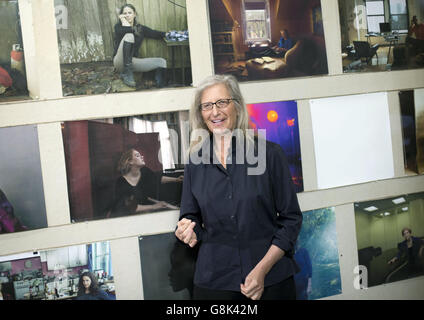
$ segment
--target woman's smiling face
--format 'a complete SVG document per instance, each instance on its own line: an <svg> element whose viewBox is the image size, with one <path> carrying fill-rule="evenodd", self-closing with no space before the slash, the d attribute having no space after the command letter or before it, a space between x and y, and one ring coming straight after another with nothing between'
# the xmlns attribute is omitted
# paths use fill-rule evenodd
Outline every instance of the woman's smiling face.
<svg viewBox="0 0 424 320"><path fill-rule="evenodd" d="M235 128L237 119L237 111L233 101L231 101L227 107L221 109L214 105L211 110L201 111L202 116L203 120L210 132L217 134L223 134L229 130L231 131ZM224 84L216 84L204 90L202 94L201 100L201 104L206 103L214 103L221 99L232 99L228 91L228 90Z"/></svg>

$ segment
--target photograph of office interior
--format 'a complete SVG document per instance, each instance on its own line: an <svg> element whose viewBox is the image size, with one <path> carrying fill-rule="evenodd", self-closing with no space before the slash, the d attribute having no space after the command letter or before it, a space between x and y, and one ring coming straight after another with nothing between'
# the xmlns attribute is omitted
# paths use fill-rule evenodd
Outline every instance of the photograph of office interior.
<svg viewBox="0 0 424 320"><path fill-rule="evenodd" d="M343 67L344 72L357 72L361 71L368 72L420 68L424 67L424 2L417 0L339 0L339 5Z"/></svg>
<svg viewBox="0 0 424 320"><path fill-rule="evenodd" d="M0 257L0 279L1 297L5 300L56 300L77 299L81 296L80 287L82 278L89 274L92 276L91 280L96 282L99 290L103 292L106 300L116 300L111 261L110 243L106 242L84 245L74 246L35 252L30 252Z"/></svg>
<svg viewBox="0 0 424 320"><path fill-rule="evenodd" d="M174 234L180 213L185 161L190 143L190 112L196 91L205 78L223 72L232 74L238 79L252 129L266 129L268 139L280 145L286 154L303 218L303 228L298 238L297 258L302 271L297 275L299 300L363 300L424 299L424 274L408 267L408 239L423 238L424 151L423 147L424 69L421 64L420 31L424 21L424 0L133 0L0 0L0 30L4 36L0 49L0 72L0 214L7 222L0 225L0 280L3 299L30 299L72 300L78 298L78 281L83 278L97 284L98 290L83 292L81 299L149 300L166 299L191 300L196 252L177 242ZM114 27L118 20L118 12L126 4L133 4L140 24L157 31L188 32L189 39L179 38L172 46L164 40L145 38L140 48L139 57L164 58L167 63L167 85L159 89L155 80L155 70L133 74L137 87L124 87L120 73L113 70ZM135 195L121 195L132 189L122 179L127 168L141 174L143 182ZM379 45L376 54L369 58L356 56L355 41Z"/></svg>

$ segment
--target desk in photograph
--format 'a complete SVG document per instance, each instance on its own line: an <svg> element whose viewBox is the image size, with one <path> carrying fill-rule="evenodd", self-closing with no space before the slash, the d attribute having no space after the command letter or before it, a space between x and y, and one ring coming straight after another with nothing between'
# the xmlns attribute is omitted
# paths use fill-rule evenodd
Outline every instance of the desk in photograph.
<svg viewBox="0 0 424 320"><path fill-rule="evenodd" d="M182 41L170 41L166 39L164 39L165 42L167 46L171 48L171 57L172 61L171 63L173 71L173 80L174 84L176 81L176 77L175 68L176 70L175 61L175 53L178 47L179 49L180 47L181 59L182 82L182 85L185 85L185 57L184 52L185 54L185 48L189 46L189 42L188 40Z"/></svg>
<svg viewBox="0 0 424 320"><path fill-rule="evenodd" d="M374 37L379 37L383 38L386 44L385 45L386 47L388 43L389 49L387 57L387 64L389 64L389 62L391 50L392 46L394 48L399 41L399 34L385 33L387 34L373 33L369 33L364 36L366 37L368 42L370 45L372 44L370 39Z"/></svg>

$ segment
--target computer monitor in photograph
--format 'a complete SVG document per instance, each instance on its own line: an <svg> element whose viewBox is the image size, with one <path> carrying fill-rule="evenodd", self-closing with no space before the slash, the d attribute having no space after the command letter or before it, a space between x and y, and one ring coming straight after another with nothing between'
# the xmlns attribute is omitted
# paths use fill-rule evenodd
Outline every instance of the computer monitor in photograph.
<svg viewBox="0 0 424 320"><path fill-rule="evenodd" d="M380 33L389 33L391 32L391 28L390 23L379 23Z"/></svg>

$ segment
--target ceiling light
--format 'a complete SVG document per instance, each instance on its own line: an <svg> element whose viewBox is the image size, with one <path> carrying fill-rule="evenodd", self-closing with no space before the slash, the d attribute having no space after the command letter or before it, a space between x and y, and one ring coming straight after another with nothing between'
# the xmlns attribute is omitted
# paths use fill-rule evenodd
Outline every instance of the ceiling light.
<svg viewBox="0 0 424 320"><path fill-rule="evenodd" d="M371 206L364 209L365 210L369 212L372 212L378 210L378 208L374 206Z"/></svg>
<svg viewBox="0 0 424 320"><path fill-rule="evenodd" d="M394 199L392 201L393 203L398 204L404 203L406 201L405 198L401 197L400 198Z"/></svg>

